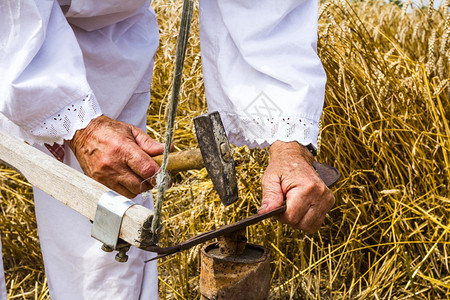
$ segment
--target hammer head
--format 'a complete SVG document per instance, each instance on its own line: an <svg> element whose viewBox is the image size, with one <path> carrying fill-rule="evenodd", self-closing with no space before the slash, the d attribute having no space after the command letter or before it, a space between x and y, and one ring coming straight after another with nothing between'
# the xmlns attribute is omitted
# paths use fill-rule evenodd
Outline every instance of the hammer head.
<svg viewBox="0 0 450 300"><path fill-rule="evenodd" d="M207 114L194 118L194 123L199 146L203 159L205 167L215 188L218 193L222 203L225 205L233 204L238 198L238 192L234 161L231 153L231 149L218 111Z"/></svg>

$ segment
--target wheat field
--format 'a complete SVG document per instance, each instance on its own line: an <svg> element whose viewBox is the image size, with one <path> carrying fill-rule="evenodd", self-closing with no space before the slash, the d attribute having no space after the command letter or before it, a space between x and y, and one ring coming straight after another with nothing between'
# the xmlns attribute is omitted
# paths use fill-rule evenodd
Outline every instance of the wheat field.
<svg viewBox="0 0 450 300"><path fill-rule="evenodd" d="M337 200L320 230L316 234L307 235L272 220L267 220L246 229L250 242L266 246L271 252L272 284L270 299L444 299L450 297L450 83L450 17L448 0L438 9L433 8L433 3L423 6L373 1L350 2L334 0L323 2L320 7L318 52L323 62L328 79L324 112L322 119L318 160L337 167L343 176L333 189ZM268 150L242 148L234 148L240 197L236 204L223 208L204 170L183 172L175 176L164 203L162 245L172 245L203 231L207 231L256 213L261 201L260 179L268 160ZM0 229L9 299L49 299L48 295L34 216L31 188L24 178L4 166L0 171L1 208ZM154 138L162 142L165 129L164 119L171 86L176 38L180 16L181 1L155 0L153 5L158 15L161 35L161 46L157 54L152 89L152 103L148 113L148 132ZM174 137L176 150L197 147L192 130L192 118L206 111L202 77L197 12L196 10L187 53L181 97ZM199 299L198 283L200 267L198 247L163 259L159 261L160 299Z"/></svg>

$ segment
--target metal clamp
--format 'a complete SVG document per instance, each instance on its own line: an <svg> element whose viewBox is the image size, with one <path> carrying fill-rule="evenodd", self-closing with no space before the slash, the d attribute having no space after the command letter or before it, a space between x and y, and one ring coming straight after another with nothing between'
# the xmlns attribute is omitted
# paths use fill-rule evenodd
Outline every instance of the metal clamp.
<svg viewBox="0 0 450 300"><path fill-rule="evenodd" d="M92 237L102 242L108 247L116 251L118 242L121 225L123 217L128 208L136 204L136 203L123 196L120 195L112 191L108 191L102 195L99 199L91 233Z"/></svg>

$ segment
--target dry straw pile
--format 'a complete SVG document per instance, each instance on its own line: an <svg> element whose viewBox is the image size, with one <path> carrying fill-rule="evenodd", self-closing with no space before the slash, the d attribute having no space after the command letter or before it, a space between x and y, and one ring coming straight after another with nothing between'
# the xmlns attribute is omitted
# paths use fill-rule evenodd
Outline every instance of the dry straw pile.
<svg viewBox="0 0 450 300"><path fill-rule="evenodd" d="M269 219L247 230L249 241L269 247L272 257L272 299L440 299L450 297L450 188L450 71L450 23L449 0L438 11L429 6L420 8L368 1L350 3L331 1L321 5L319 51L328 75L326 105L322 122L321 145L318 159L339 168L344 178L335 186L336 204L318 233L306 235ZM235 149L240 196L238 203L226 208L222 207L204 170L185 172L174 177L174 185L168 192L163 215L165 229L161 244L171 245L199 233L243 218L256 212L261 200L260 178L268 159L267 150L251 150L244 148ZM1 230L7 279L11 299L48 299L36 233L30 187L20 176L7 169L1 169L2 186ZM160 141L164 130L164 115L171 85L176 36L180 15L180 1L159 0L154 2L161 28L161 48L157 55L152 91L153 103L149 111L149 133ZM180 108L175 135L175 144L180 149L195 147L191 118L206 111L202 82L198 27L198 20L194 21L186 62ZM160 260L160 298L165 299L198 299L199 247L189 251Z"/></svg>

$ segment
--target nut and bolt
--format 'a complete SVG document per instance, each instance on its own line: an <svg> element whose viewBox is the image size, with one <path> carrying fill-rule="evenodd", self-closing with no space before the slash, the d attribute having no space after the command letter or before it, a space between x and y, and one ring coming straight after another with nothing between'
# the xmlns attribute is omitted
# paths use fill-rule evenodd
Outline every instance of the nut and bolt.
<svg viewBox="0 0 450 300"><path fill-rule="evenodd" d="M102 244L101 249L105 252L112 252L114 249L111 247L105 244Z"/></svg>
<svg viewBox="0 0 450 300"><path fill-rule="evenodd" d="M115 259L117 262L121 262L122 263L127 262L128 258L128 255L125 253L129 250L127 249L122 249L116 254Z"/></svg>
<svg viewBox="0 0 450 300"><path fill-rule="evenodd" d="M115 261L123 263L123 262L127 262L128 258L127 252L130 248L130 245L128 244L123 243L119 243L117 247L118 252L115 257ZM115 249L105 244L102 244L101 249L106 252L113 252Z"/></svg>
<svg viewBox="0 0 450 300"><path fill-rule="evenodd" d="M128 258L127 252L130 248L130 245L128 244L121 244L123 245L119 245L118 250L119 252L116 254L115 259L118 262L122 262L120 263L127 262Z"/></svg>

